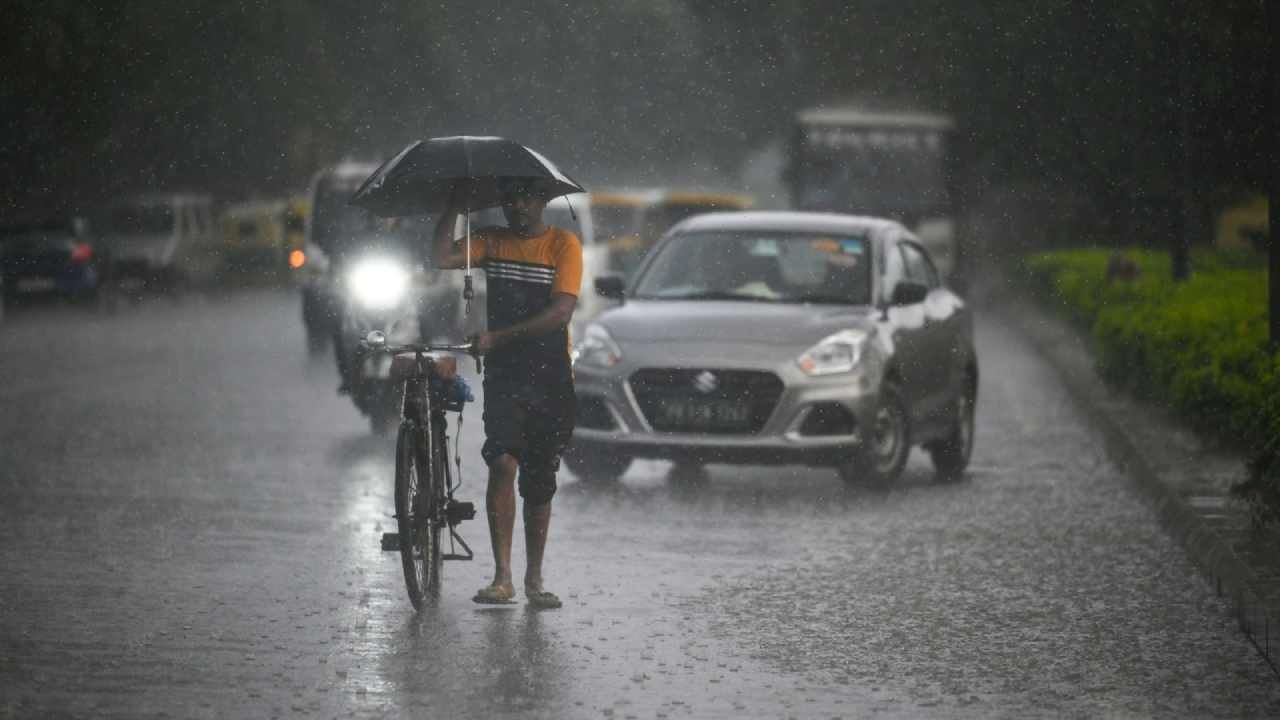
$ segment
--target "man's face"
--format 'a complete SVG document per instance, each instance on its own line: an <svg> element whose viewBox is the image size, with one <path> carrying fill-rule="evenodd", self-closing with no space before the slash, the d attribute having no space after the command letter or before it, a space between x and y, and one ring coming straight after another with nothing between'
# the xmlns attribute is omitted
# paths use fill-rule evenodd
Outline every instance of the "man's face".
<svg viewBox="0 0 1280 720"><path fill-rule="evenodd" d="M538 228L541 224L542 214L547 202L545 198L533 188L526 185L513 185L503 189L502 202L502 209L509 227L518 233L522 233Z"/></svg>

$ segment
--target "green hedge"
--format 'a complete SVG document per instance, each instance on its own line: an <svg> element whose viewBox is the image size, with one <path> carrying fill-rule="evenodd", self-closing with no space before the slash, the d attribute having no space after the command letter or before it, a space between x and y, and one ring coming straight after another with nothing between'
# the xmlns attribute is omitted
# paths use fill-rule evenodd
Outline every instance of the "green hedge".
<svg viewBox="0 0 1280 720"><path fill-rule="evenodd" d="M1253 503L1260 520L1280 522L1280 356L1267 350L1267 276L1254 256L1205 252L1195 255L1191 280L1173 283L1167 254L1132 250L1124 254L1140 271L1132 280L1108 280L1108 266L1114 252L1103 248L1035 254L1024 259L1022 268L1033 289L1093 335L1101 371L1107 379L1151 401L1167 404L1201 429L1245 450L1252 456L1248 478L1234 489Z"/></svg>

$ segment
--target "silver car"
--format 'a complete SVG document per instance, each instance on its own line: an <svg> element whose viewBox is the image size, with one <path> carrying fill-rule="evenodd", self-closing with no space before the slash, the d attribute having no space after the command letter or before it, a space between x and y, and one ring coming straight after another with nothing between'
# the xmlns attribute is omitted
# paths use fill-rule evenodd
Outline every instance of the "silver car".
<svg viewBox="0 0 1280 720"><path fill-rule="evenodd" d="M912 446L921 445L930 453L941 480L961 477L972 450L978 365L972 338L972 317L964 299L942 285L927 252L907 229L893 221L844 215L789 212L741 212L695 216L675 226L647 258L625 291L620 278L597 279L596 292L625 301L587 326L574 351L578 410L574 441L564 457L571 471L590 481L621 476L634 458L662 458L687 466L709 463L800 464L835 467L846 481L885 485L899 476Z"/></svg>

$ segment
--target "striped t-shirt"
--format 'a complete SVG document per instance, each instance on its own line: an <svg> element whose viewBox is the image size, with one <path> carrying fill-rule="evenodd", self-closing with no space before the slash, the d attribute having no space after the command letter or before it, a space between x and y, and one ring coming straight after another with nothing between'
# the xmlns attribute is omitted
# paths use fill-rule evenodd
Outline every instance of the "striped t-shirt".
<svg viewBox="0 0 1280 720"><path fill-rule="evenodd" d="M570 231L550 226L539 236L523 238L504 227L494 226L473 231L471 245L473 259L486 273L488 326L490 330L499 330L532 318L548 307L553 293L579 294L582 272L582 251L579 239ZM571 377L568 330L564 329L544 336L527 338L496 349L486 359L489 374L541 382L569 381Z"/></svg>

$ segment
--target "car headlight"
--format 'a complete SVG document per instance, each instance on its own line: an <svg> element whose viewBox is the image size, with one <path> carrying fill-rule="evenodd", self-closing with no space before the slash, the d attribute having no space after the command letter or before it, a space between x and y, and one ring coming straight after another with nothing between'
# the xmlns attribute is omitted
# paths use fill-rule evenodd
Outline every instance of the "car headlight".
<svg viewBox="0 0 1280 720"><path fill-rule="evenodd" d="M605 328L597 324L591 324L585 330L582 339L574 349L573 358L575 364L579 364L607 368L617 365L622 360L622 352Z"/></svg>
<svg viewBox="0 0 1280 720"><path fill-rule="evenodd" d="M846 330L827 337L799 356L796 361L801 370L810 376L818 376L849 372L855 369L859 362L868 336L866 332L859 330Z"/></svg>
<svg viewBox="0 0 1280 720"><path fill-rule="evenodd" d="M409 285L409 272L398 263L390 260L367 260L361 262L354 267L349 276L349 286L353 297L362 306L372 309L387 309L395 306L403 300Z"/></svg>

